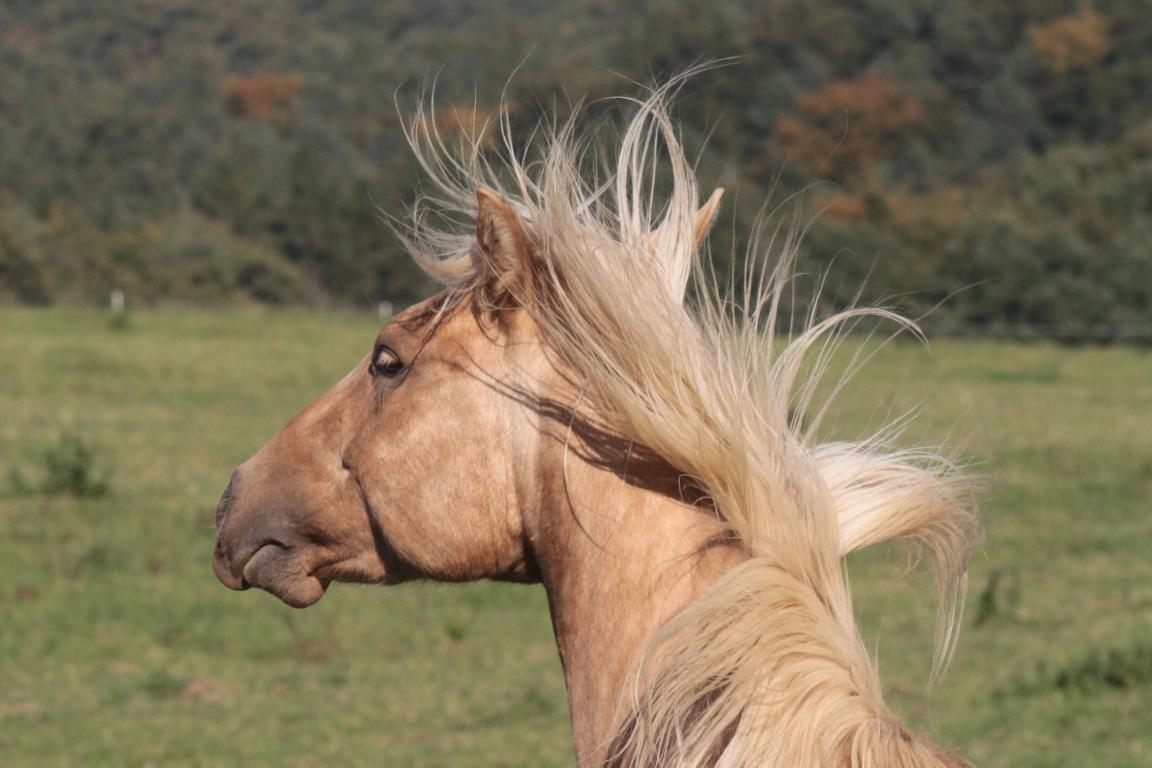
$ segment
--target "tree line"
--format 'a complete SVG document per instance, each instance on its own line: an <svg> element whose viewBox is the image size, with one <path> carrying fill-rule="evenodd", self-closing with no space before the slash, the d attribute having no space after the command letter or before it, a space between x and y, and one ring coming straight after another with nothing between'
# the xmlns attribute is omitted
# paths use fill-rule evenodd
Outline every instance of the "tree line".
<svg viewBox="0 0 1152 768"><path fill-rule="evenodd" d="M11 0L0 7L0 299L32 303L91 301L118 287L139 301L353 304L413 300L430 290L380 219L402 211L422 182L401 134L421 88L437 77L436 125L447 134L468 132L503 105L526 135L544 109L562 109L584 95L597 113L628 108L607 98L704 60L735 59L692 80L677 106L677 117L705 181L730 188L728 226L718 228L713 251L722 263L743 258L744 241L766 198L781 202L808 226L800 260L806 273L827 274L821 300L834 307L855 300L887 302L955 331L996 333L1024 327L1064 335L1138 335L1152 320L1152 67L1152 34L1143 0L965 0L765 0L666 0L539 2L533 0L361 2L357 0L273 4L252 0Z"/></svg>

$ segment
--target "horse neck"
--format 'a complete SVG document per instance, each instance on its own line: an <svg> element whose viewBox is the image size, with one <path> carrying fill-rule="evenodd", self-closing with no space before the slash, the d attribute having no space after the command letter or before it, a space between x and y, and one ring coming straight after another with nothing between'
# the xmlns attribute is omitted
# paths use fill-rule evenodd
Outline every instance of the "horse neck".
<svg viewBox="0 0 1152 768"><path fill-rule="evenodd" d="M532 533L541 577L548 594L556 639L564 670L578 762L581 766L600 765L622 715L628 710L631 666L655 630L744 557L736 547L719 542L715 519L706 508L681 501L680 475L656 457L639 457L630 445L615 454L598 446L590 452L586 438L577 448L571 438L556 448L568 455L546 463L540 474L544 479L539 518Z"/></svg>

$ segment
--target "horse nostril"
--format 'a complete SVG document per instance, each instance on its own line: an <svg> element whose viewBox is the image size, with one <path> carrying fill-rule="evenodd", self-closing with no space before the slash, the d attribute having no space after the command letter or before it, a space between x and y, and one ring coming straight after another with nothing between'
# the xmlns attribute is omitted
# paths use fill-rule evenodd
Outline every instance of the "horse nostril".
<svg viewBox="0 0 1152 768"><path fill-rule="evenodd" d="M233 472L227 485L220 498L216 509L215 518L215 525L218 532L221 529L236 498L239 470Z"/></svg>
<svg viewBox="0 0 1152 768"><path fill-rule="evenodd" d="M231 589L238 590L242 590L248 588L242 576L235 573L232 568L232 564L218 546L213 555L213 569L219 581Z"/></svg>

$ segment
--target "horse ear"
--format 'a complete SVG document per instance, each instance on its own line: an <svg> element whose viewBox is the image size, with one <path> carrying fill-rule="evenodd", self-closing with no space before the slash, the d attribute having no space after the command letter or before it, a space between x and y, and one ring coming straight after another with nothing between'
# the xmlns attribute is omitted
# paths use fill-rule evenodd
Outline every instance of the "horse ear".
<svg viewBox="0 0 1152 768"><path fill-rule="evenodd" d="M473 252L474 266L482 284L491 298L512 299L522 302L527 298L524 294L525 288L531 284L531 254L528 236L520 219L510 205L496 193L483 187L476 191L478 205L476 219L476 246Z"/></svg>
<svg viewBox="0 0 1152 768"><path fill-rule="evenodd" d="M717 188L697 213L694 235L694 246L698 248L707 236L715 220L724 192L724 188Z"/></svg>
<svg viewBox="0 0 1152 768"><path fill-rule="evenodd" d="M697 250L706 238L715 220L724 191L724 188L717 188L696 213L693 232L693 251ZM691 272L691 258L686 258L667 263L665 267L670 293L682 301ZM659 253L661 236L665 227L665 222L650 234L650 246Z"/></svg>

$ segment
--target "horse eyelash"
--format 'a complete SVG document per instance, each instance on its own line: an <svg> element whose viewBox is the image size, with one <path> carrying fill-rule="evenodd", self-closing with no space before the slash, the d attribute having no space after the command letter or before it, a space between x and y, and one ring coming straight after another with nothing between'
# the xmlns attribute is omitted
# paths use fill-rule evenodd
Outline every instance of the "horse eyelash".
<svg viewBox="0 0 1152 768"><path fill-rule="evenodd" d="M382 376L388 378L394 377L406 370L408 366L394 350L384 345L381 345L374 351L372 360L369 367L369 372L373 377ZM379 364L381 355L386 352L395 362L387 367L380 367Z"/></svg>

